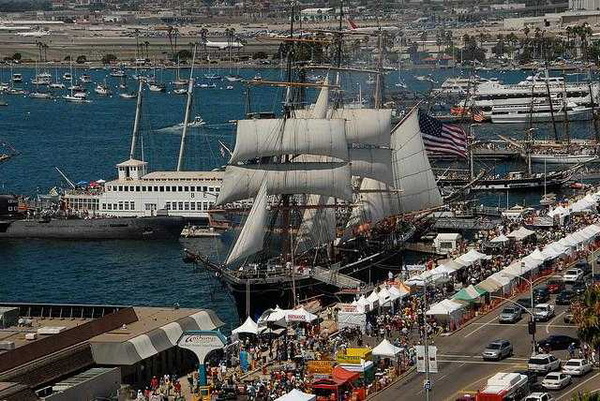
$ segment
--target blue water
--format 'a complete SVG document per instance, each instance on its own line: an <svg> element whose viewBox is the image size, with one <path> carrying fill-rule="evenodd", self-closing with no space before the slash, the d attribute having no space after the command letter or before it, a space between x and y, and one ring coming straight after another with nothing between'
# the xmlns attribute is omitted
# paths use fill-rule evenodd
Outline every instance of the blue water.
<svg viewBox="0 0 600 401"><path fill-rule="evenodd" d="M196 247L206 252L226 252L215 240L199 240L192 243L152 243L120 241L93 242L27 241L0 241L0 301L94 303L171 306L177 303L182 306L212 308L231 326L238 322L233 302L214 278L194 272L192 268L180 261L183 247ZM95 81L101 82L106 78L114 93L113 97L100 97L93 92L94 84L89 84L91 104L72 104L60 99L49 101L31 99L21 96L3 96L10 106L0 108L0 139L8 141L23 154L0 167L0 191L24 194L46 193L50 187L66 185L54 168L59 167L72 181L110 179L116 175L114 165L128 158L136 101L118 98L118 79L107 77L107 70L89 71ZM191 170L215 168L226 163L219 151L219 139L229 146L233 144L233 127L229 121L242 118L246 110L246 93L242 83L218 82L216 89L196 89L193 115L200 114L208 123L204 128L190 132L184 168ZM185 96L171 94L169 88L167 93L145 93L142 111L142 132L144 155L152 170L175 169L180 138L177 131L166 128L182 122ZM446 77L458 75L461 71L438 71L422 70L388 74L386 81L391 91L400 78L413 90L426 92L431 84L416 80L413 76L433 73L435 79L441 83ZM251 90L251 105L253 110L280 111L282 97L282 89L259 87ZM476 135L483 138L499 133L519 136L525 127L485 125L477 128ZM343 78L347 98L369 89L364 77L354 75ZM483 72L482 76L496 76L508 82L517 82L527 74L519 72ZM590 137L592 132L588 123L572 123L572 137ZM510 196L509 203L533 203L540 195L518 194ZM503 206L506 202L505 195L482 195L482 202ZM259 70L264 79L281 80L281 72L274 70ZM239 74L246 78L254 77L259 71L242 69ZM166 82L174 80L174 71L164 71L161 78ZM34 70L21 70L27 83L34 74ZM5 70L0 72L0 81L8 81L9 73ZM550 126L543 126L539 132L542 137L550 132ZM307 90L307 98L310 102L316 95L315 90ZM129 91L136 89L136 83L129 79ZM213 70L220 75L228 74L229 70ZM201 77L205 71L197 74L199 82L208 82ZM68 70L58 70L59 77ZM223 89L231 83L233 90Z"/></svg>

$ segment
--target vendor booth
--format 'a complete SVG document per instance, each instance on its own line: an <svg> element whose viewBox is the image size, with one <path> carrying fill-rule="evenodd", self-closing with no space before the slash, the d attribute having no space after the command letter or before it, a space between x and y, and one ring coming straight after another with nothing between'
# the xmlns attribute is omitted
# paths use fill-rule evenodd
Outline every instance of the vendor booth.
<svg viewBox="0 0 600 401"><path fill-rule="evenodd" d="M275 401L314 401L317 399L316 395L312 394L305 393L297 389L293 389L293 390L286 394L276 399Z"/></svg>

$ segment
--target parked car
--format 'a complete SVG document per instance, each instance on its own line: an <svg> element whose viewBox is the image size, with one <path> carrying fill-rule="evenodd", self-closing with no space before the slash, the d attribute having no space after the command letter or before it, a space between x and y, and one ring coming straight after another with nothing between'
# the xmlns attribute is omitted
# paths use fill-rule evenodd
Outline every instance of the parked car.
<svg viewBox="0 0 600 401"><path fill-rule="evenodd" d="M538 342L538 346L545 348L543 349L556 350L563 350L568 348L570 344L575 344L576 347L579 347L580 343L580 340L566 335L551 335L548 337Z"/></svg>
<svg viewBox="0 0 600 401"><path fill-rule="evenodd" d="M559 293L565 289L565 284L562 278L563 277L558 276L555 278L553 278L548 282L546 287L551 294L555 294Z"/></svg>
<svg viewBox="0 0 600 401"><path fill-rule="evenodd" d="M557 295L555 303L558 305L569 305L576 294L574 291L570 290L563 290Z"/></svg>
<svg viewBox="0 0 600 401"><path fill-rule="evenodd" d="M514 323L518 321L522 318L523 309L517 306L508 306L501 311L499 315L499 323Z"/></svg>
<svg viewBox="0 0 600 401"><path fill-rule="evenodd" d="M576 295L581 295L587 290L587 286L585 282L581 281L582 282L578 282L572 285L572 291L575 292Z"/></svg>
<svg viewBox="0 0 600 401"><path fill-rule="evenodd" d="M554 372L546 375L542 382L542 386L547 389L555 390L559 390L565 387L570 384L572 380L571 376L568 375L561 372Z"/></svg>
<svg viewBox="0 0 600 401"><path fill-rule="evenodd" d="M535 305L534 312L534 317L536 321L547 321L551 319L555 314L553 305L544 303L540 303L540 304Z"/></svg>
<svg viewBox="0 0 600 401"><path fill-rule="evenodd" d="M591 371L592 371L593 367L589 361L585 359L571 359L565 363L562 367L562 373L567 374L573 376L582 376Z"/></svg>
<svg viewBox="0 0 600 401"><path fill-rule="evenodd" d="M527 396L524 400L525 401L553 401L554 399L550 394L546 393L538 392L534 392Z"/></svg>
<svg viewBox="0 0 600 401"><path fill-rule="evenodd" d="M513 372L516 373L527 376L528 380L528 383L530 387L537 383L537 374L534 372L527 370L519 370L521 371L517 371Z"/></svg>
<svg viewBox="0 0 600 401"><path fill-rule="evenodd" d="M583 259L576 263L575 268L577 268L583 271L584 273L584 275L590 273L591 273L591 266L587 260Z"/></svg>
<svg viewBox="0 0 600 401"><path fill-rule="evenodd" d="M538 373L547 373L556 370L560 368L560 360L551 354L539 354L532 357L528 360L528 370Z"/></svg>
<svg viewBox="0 0 600 401"><path fill-rule="evenodd" d="M495 340L486 347L482 353L483 360L499 360L505 357L511 356L513 352L513 347L509 340Z"/></svg>
<svg viewBox="0 0 600 401"><path fill-rule="evenodd" d="M583 276L583 272L581 269L571 268L573 269L568 269L563 275L563 279L565 283L573 283L581 280Z"/></svg>
<svg viewBox="0 0 600 401"><path fill-rule="evenodd" d="M537 303L543 303L547 302L550 298L550 292L547 287L543 286L545 287L539 287L534 289L533 294L534 302Z"/></svg>

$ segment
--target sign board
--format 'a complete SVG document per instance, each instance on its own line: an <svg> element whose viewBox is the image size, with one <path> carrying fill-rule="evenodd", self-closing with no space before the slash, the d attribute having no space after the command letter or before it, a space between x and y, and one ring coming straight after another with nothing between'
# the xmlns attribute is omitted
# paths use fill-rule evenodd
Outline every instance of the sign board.
<svg viewBox="0 0 600 401"><path fill-rule="evenodd" d="M422 373L426 372L425 349L424 345L417 345L415 348L416 352L416 356L417 362L416 364L417 372ZM437 358L437 347L430 345L428 351L428 367L429 373L438 373Z"/></svg>
<svg viewBox="0 0 600 401"><path fill-rule="evenodd" d="M320 360L314 360L310 361L307 361L307 372L314 374L329 375L332 373L335 361Z"/></svg>
<svg viewBox="0 0 600 401"><path fill-rule="evenodd" d="M185 331L181 336L177 342L177 346L184 349L188 349L194 353L197 356L199 364L199 383L202 385L206 385L206 372L204 364L206 356L211 352L225 347L227 340L219 331Z"/></svg>
<svg viewBox="0 0 600 401"><path fill-rule="evenodd" d="M357 306L358 305L346 304L338 304L338 307L340 307L340 311L343 312L359 312Z"/></svg>
<svg viewBox="0 0 600 401"><path fill-rule="evenodd" d="M338 363L355 364L361 364L361 360L372 360L372 350L369 348L348 348L345 352L341 351L337 353L336 359Z"/></svg>

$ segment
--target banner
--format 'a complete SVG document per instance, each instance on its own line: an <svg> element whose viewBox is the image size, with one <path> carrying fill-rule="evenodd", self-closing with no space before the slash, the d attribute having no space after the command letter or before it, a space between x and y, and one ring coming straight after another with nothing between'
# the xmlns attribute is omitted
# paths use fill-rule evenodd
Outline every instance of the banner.
<svg viewBox="0 0 600 401"><path fill-rule="evenodd" d="M417 372L422 373L426 373L425 348L423 345L417 345L415 348L417 361L416 366ZM437 346L429 346L428 350L428 354L429 362L428 360L429 369L429 373L438 373L437 356Z"/></svg>
<svg viewBox="0 0 600 401"><path fill-rule="evenodd" d="M429 364L429 372L432 373L438 373L437 356L437 348L436 346L432 346L430 345L428 350Z"/></svg>
<svg viewBox="0 0 600 401"><path fill-rule="evenodd" d="M307 362L307 372L314 374L318 374L329 375L332 373L335 362L334 361L320 360L313 360Z"/></svg>

